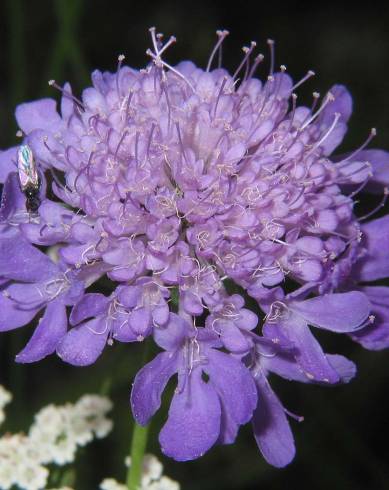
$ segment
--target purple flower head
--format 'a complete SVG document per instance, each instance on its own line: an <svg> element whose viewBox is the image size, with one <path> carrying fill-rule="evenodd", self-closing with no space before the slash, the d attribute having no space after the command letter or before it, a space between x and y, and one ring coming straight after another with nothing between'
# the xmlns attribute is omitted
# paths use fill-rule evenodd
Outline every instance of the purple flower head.
<svg viewBox="0 0 389 490"><path fill-rule="evenodd" d="M43 99L18 105L15 115L25 144L30 148L40 177L39 208L31 214L16 171L17 147L0 152L0 181L3 185L0 209L0 330L12 330L33 321L38 324L30 341L16 359L20 362L37 361L55 352L66 362L83 367L96 361L108 345L153 339L163 350L136 375L131 399L135 420L144 425L160 406L161 394L172 376L178 379L167 421L159 435L163 452L179 460L195 459L216 443L233 443L240 425L252 420L255 438L265 458L277 467L287 465L294 456L294 443L283 406L268 384L269 373L304 383L335 384L349 381L355 373L354 365L340 355L324 353L309 327L347 334L370 350L389 347L389 288L368 283L389 277L389 248L381 245L389 233L388 216L369 221L376 210L358 218L354 209L360 190L384 195L378 209L385 204L389 179L389 153L366 149L376 130L359 149L338 157L333 154L344 137L352 110L352 99L344 86L334 85L322 98L315 91L311 107L297 106L297 91L314 73L310 72L294 84L283 65L276 71L272 41L270 72L263 82L254 76L264 56L254 54L255 43L244 49L244 58L234 73L212 66L227 32L218 30L218 40L205 70L186 60L173 67L164 60L173 38L162 44L161 36L151 29L150 63L140 71L123 65L122 55L115 73L93 71L92 84L77 99L67 82L62 88L53 81L49 82L63 93L58 110L54 99ZM98 289L98 281L108 278L111 289L105 296Z"/></svg>

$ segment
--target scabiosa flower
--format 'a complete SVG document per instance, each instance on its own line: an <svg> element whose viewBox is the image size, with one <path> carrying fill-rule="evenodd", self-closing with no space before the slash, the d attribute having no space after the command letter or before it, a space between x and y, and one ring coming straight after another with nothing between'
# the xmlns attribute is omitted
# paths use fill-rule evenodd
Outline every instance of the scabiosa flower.
<svg viewBox="0 0 389 490"><path fill-rule="evenodd" d="M0 330L16 329L41 316L31 340L17 358L17 362L33 362L55 352L65 361L81 367L95 362L108 343L142 341L151 335L163 351L141 369L135 379L131 400L135 420L144 425L160 406L161 395L170 378L179 378L167 420L159 436L164 453L178 460L196 459L216 443L233 443L240 425L252 420L256 441L266 460L276 466L286 466L293 458L295 449L286 411L269 385L269 373L306 383L334 384L349 381L355 373L355 365L340 355L324 353L309 326L349 335L367 348L382 349L389 345L389 288L364 284L389 275L389 250L380 244L389 232L388 216L363 224L374 212L357 219L353 199L363 189L387 196L389 154L379 150L365 150L376 130L358 150L344 156L331 156L344 137L353 102L345 87L336 84L322 98L314 92L312 107L298 106L295 90L314 74L310 72L294 85L284 66L275 71L273 41L269 41L271 60L269 74L264 82L254 77L263 55L254 56L255 42L243 50L245 55L233 75L220 67L212 69L214 59L228 33L221 30L205 71L187 60L171 67L163 58L174 37L164 42L152 27L151 62L141 71L122 65L124 57L120 56L116 73L92 72L92 84L78 100L67 83L63 88L51 81L62 93L60 113L53 98L18 105L16 115L23 141L34 155L40 178L40 205L36 213L28 212L15 170L18 148L12 148L0 154L0 177L4 185L0 213ZM112 290L108 296L87 289L105 276L111 280ZM248 307L247 294L259 304L255 312Z"/></svg>

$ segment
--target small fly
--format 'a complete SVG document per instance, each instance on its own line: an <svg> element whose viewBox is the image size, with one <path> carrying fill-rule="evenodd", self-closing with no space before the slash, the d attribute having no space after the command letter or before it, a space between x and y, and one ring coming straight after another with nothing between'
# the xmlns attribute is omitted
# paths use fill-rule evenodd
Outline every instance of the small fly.
<svg viewBox="0 0 389 490"><path fill-rule="evenodd" d="M31 149L27 144L19 146L18 150L17 159L17 163L20 187L26 198L26 208L29 213L36 213L40 204L40 200L39 193L41 184L35 160Z"/></svg>

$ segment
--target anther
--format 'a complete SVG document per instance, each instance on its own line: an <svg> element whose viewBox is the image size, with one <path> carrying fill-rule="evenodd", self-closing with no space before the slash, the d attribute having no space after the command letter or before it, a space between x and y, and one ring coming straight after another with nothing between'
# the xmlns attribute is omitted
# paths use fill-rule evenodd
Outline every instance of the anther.
<svg viewBox="0 0 389 490"><path fill-rule="evenodd" d="M157 33L156 36L157 42L157 46L159 50L162 47L163 41L162 41L164 36L163 33Z"/></svg>
<svg viewBox="0 0 389 490"><path fill-rule="evenodd" d="M312 114L315 109L319 99L320 99L320 93L318 92L314 92L312 93L313 99L312 105L311 107L311 111L310 111Z"/></svg>

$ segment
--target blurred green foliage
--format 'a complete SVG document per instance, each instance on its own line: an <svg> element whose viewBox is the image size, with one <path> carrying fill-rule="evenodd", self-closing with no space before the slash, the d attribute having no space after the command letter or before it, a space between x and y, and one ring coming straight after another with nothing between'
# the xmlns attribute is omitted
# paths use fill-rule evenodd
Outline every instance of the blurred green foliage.
<svg viewBox="0 0 389 490"><path fill-rule="evenodd" d="M347 84L354 97L356 110L343 148L347 150L360 145L373 125L379 129L374 145L389 150L389 68L388 7L375 8L334 6L330 3L304 7L299 3L287 7L250 1L228 5L224 2L140 2L92 0L3 0L0 5L0 110L0 147L6 147L15 143L14 105L22 101L57 94L47 86L47 79L56 79L61 85L66 79L71 81L76 93L87 83L88 73L95 68L114 70L118 53L124 53L128 64L140 68L148 61L144 53L149 44L148 27L155 25L167 35L174 34L180 42L167 53L171 63L187 57L204 67L215 39L214 30L227 27L232 33L224 48L224 65L233 71L241 56L240 47L253 39L259 41L259 49L265 50L267 36L277 40L277 62L286 64L294 79L299 79L310 67L319 74L316 80L308 82L299 92L299 102L309 102L312 90L326 91L334 82ZM381 490L389 488L388 449L389 374L388 354L366 352L346 338L321 334L320 339L330 352L339 352L352 358L359 366L359 376L348 386L329 389L274 379L274 386L288 408L304 415L305 423L291 422L295 433L298 451L295 463L283 470L277 470L265 464L258 453L249 426L243 428L235 445L214 448L200 460L187 463L176 463L161 456L157 441L158 431L165 418L172 387L164 397L164 407L152 423L149 450L162 458L168 475L180 481L184 490L284 489ZM98 481L107 476L126 477L123 461L129 447L132 421L128 403L131 381L142 363L141 345L116 345L107 348L101 359L91 368L75 368L63 364L54 356L35 365L15 365L13 357L32 333L30 327L0 336L0 381L15 393L15 399L10 408L6 429L27 428L34 412L45 404L73 401L83 393L109 391L115 403L114 415L115 429L108 439L96 443L81 454L77 464L77 490L95 489ZM266 67L259 72L266 77Z"/></svg>

